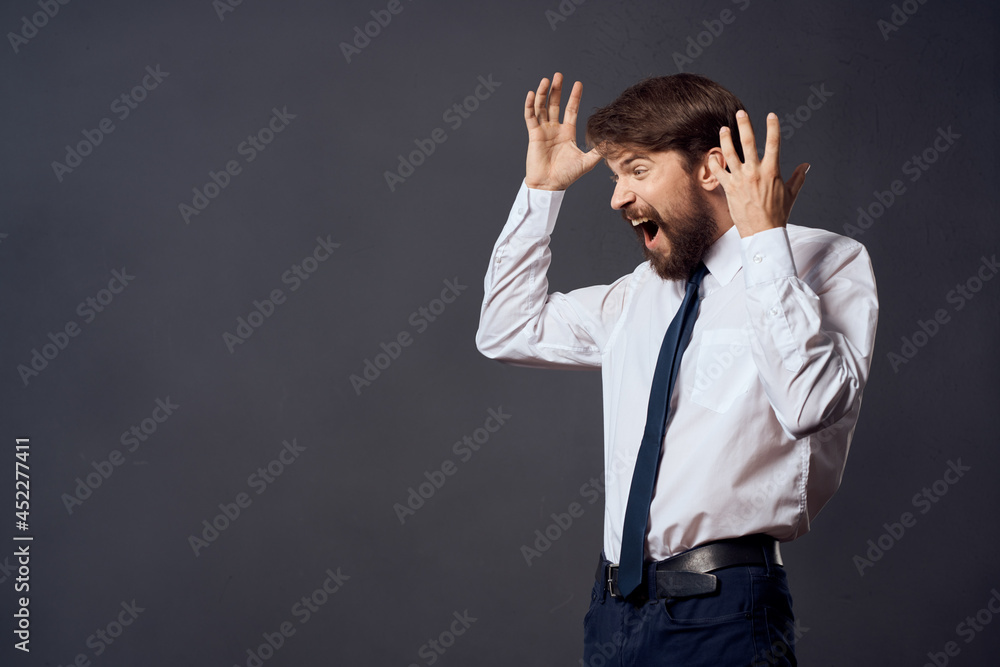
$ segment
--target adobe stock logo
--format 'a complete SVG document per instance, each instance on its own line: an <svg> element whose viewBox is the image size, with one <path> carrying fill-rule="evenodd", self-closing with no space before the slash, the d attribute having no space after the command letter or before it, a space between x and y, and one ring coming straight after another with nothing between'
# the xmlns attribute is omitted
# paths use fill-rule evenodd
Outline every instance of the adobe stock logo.
<svg viewBox="0 0 1000 667"><path fill-rule="evenodd" d="M234 12L238 6L242 4L243 0L213 0L212 5L215 10L220 22L224 22L226 13Z"/></svg>
<svg viewBox="0 0 1000 667"><path fill-rule="evenodd" d="M844 233L852 238L856 238L862 235L903 195L908 191L905 183L900 179L894 179L885 191L873 190L874 199L865 207L860 206L856 209L858 214L856 224L848 222L843 225ZM908 175L911 183L919 180L943 154L949 150L962 135L953 131L951 124L945 129L938 126L936 137L918 154L914 154L900 166L903 175Z"/></svg>
<svg viewBox="0 0 1000 667"><path fill-rule="evenodd" d="M192 217L196 217L206 210L211 203L227 188L235 177L242 173L244 165L234 158L225 163L224 167L217 172L209 170L208 174L209 180L200 188L196 186L192 188L193 196L190 205L183 201L178 204L178 211L185 224L189 224ZM280 110L276 107L272 108L269 121L255 133L248 135L235 149L236 153L244 158L245 165L252 162L273 142L277 135L289 126L290 121L297 118L297 114L292 114L287 111L287 106L283 106Z"/></svg>
<svg viewBox="0 0 1000 667"><path fill-rule="evenodd" d="M235 495L232 502L224 502L217 504L220 512L210 519L203 519L200 525L202 529L199 534L189 534L188 542L196 558L205 549L218 540L222 533L238 520L245 510L252 505L253 500L247 492L240 492ZM281 448L275 458L249 475L246 484L259 495L265 492L291 465L295 463L306 448L297 444L296 438L292 438L291 442L284 440Z"/></svg>
<svg viewBox="0 0 1000 667"><path fill-rule="evenodd" d="M231 355L235 352L236 346L246 343L265 322L275 315L277 308L286 303L288 296L281 288L273 288L267 298L252 300L253 307L245 317L241 315L235 319L236 325L232 333L225 330L222 334L222 340ZM330 234L325 237L318 236L313 250L297 263L293 264L280 275L281 284L290 285L288 292L295 292L323 265L341 244L332 242Z"/></svg>
<svg viewBox="0 0 1000 667"><path fill-rule="evenodd" d="M797 619L793 622L786 620L784 633L776 630L777 637L769 647L762 649L751 664L751 667L766 667L772 665L787 664L786 656L790 654L798 641L810 628L801 625Z"/></svg>
<svg viewBox="0 0 1000 667"><path fill-rule="evenodd" d="M685 66L694 64L695 60L722 35L726 25L732 25L738 16L729 8L721 10L717 19L703 19L702 24L706 29L694 35L688 35L686 42L686 48L684 54L676 51L671 55L679 72L684 72ZM745 11L750 5L750 0L732 0L733 4L740 5L740 10Z"/></svg>
<svg viewBox="0 0 1000 667"><path fill-rule="evenodd" d="M876 538L867 540L868 548L864 555L854 555L853 562L860 576L864 576L866 570L882 559L886 553L902 539L907 531L917 524L917 517L912 512L902 512L897 523L883 523L884 532ZM950 488L958 482L972 467L961 464L961 458L949 460L941 478L914 494L911 500L913 507L919 509L921 514L925 514L949 492Z"/></svg>
<svg viewBox="0 0 1000 667"><path fill-rule="evenodd" d="M106 135L110 134L117 128L110 118L106 117L97 122L97 127L91 130L82 129L83 139L73 145L66 144L64 162L56 160L51 163L55 177L60 184L66 175L82 165L84 158L92 154L97 146L102 144ZM149 93L157 88L171 74L161 70L159 63L154 67L148 65L145 69L146 73L136 85L116 98L110 103L109 110L117 115L118 121L124 121L147 97Z"/></svg>
<svg viewBox="0 0 1000 667"><path fill-rule="evenodd" d="M28 364L19 364L16 369L25 388L31 380L45 370L68 347L72 339L79 335L83 330L76 320L70 319L56 333L48 332L47 336L49 341L31 350ZM90 324L115 300L116 296L122 293L135 277L127 273L125 266L118 270L113 270L106 289L101 289L93 296L87 298L78 304L76 312L83 320L83 324Z"/></svg>
<svg viewBox="0 0 1000 667"><path fill-rule="evenodd" d="M389 367L397 359L402 355L404 349L412 345L415 339L408 331L402 330L387 343L383 341L379 344L380 351L371 358L364 358L361 374L350 374L348 379L357 396L361 396L362 388L370 387ZM449 304L454 303L468 286L460 284L457 277L452 280L446 279L439 298L432 299L428 304L411 313L408 319L409 324L414 328L416 334L422 334L445 310Z"/></svg>
<svg viewBox="0 0 1000 667"><path fill-rule="evenodd" d="M398 164L395 171L386 170L383 175L391 193L409 177L434 153L438 145L444 143L449 137L443 128L437 127L431 131L426 139L413 139L417 148L406 155L398 154ZM455 103L443 112L442 119L453 131L458 130L467 119L501 86L502 82L494 81L492 72L484 78L481 74L478 78L479 84L475 87L472 93L464 98L461 103Z"/></svg>
<svg viewBox="0 0 1000 667"><path fill-rule="evenodd" d="M562 0L558 5L555 10L549 9L544 12L545 17L553 32L558 29L558 23L566 21L576 10L578 6L584 4L587 0Z"/></svg>
<svg viewBox="0 0 1000 667"><path fill-rule="evenodd" d="M55 17L60 12L60 5L67 5L71 0L38 0L37 5L43 11L36 12L29 17L23 15L19 33L8 32L7 36L15 55L19 52L20 47L29 43L31 39L37 36L39 30L47 25L50 19Z"/></svg>
<svg viewBox="0 0 1000 667"><path fill-rule="evenodd" d="M436 639L430 639L418 649L417 654L424 659L426 665L432 665L454 645L458 637L462 636L479 618L471 617L467 609L461 613L457 611L453 612L453 619L448 627L440 633ZM407 667L420 667L417 663L412 663Z"/></svg>
<svg viewBox="0 0 1000 667"><path fill-rule="evenodd" d="M876 25L879 29L883 37L884 41L888 41L891 33L898 31L901 27L907 23L910 18L917 13L921 5L925 4L928 0L906 0L900 4L891 4L892 11L889 17L889 21L882 19L876 20Z"/></svg>
<svg viewBox="0 0 1000 667"><path fill-rule="evenodd" d="M820 110L826 101L835 94L827 89L825 81L817 86L813 84L810 88L811 93L806 100L805 104L798 106L793 113L788 113L783 116L781 122L781 141L787 141L791 139L797 129L801 129L812 117L814 112Z"/></svg>
<svg viewBox="0 0 1000 667"><path fill-rule="evenodd" d="M404 504L398 503L393 504L393 511L402 525L420 509L445 485L449 478L457 473L459 469L453 459L447 458L438 465L424 471L423 476L425 480L407 489L408 493ZM466 434L452 445L452 452L458 457L460 463L467 463L512 416L503 412L502 405L495 409L489 408L485 419L481 427L477 428L471 434Z"/></svg>
<svg viewBox="0 0 1000 667"><path fill-rule="evenodd" d="M887 359L896 374L902 366L909 363L931 340L946 324L952 321L952 317L946 308L939 308L926 320L917 320L917 327L909 337L905 336L900 337L901 344L897 351L887 352ZM982 256L975 273L962 282L957 283L945 296L945 302L952 305L955 312L962 310L1000 270L1000 263L995 253L990 257Z"/></svg>
<svg viewBox="0 0 1000 667"><path fill-rule="evenodd" d="M542 528L536 529L533 534L535 538L532 545L521 544L520 551L528 567L532 567L532 561L540 557L573 526L574 520L582 517L587 507L593 505L605 494L606 486L602 479L592 478L580 487L579 494L588 500L587 506L575 501L570 503L564 513L550 513L552 522Z"/></svg>
<svg viewBox="0 0 1000 667"><path fill-rule="evenodd" d="M974 615L970 614L962 621L958 623L955 629L955 634L962 638L966 644L971 643L992 621L996 615L1000 615L1000 591L994 588L990 590L990 596L985 603ZM923 667L944 667L949 664L950 658L959 655L961 649L958 643L954 641L947 641L943 647L943 652L927 652L928 661Z"/></svg>
<svg viewBox="0 0 1000 667"><path fill-rule="evenodd" d="M112 477L118 468L124 464L126 457L124 453L118 449L114 449L101 461L91 461L92 472L75 478L76 485L71 493L62 493L61 499L68 514L72 515L75 508L82 506L85 501L92 497L93 493ZM165 399L155 398L155 406L147 417L122 432L119 441L129 454L135 452L142 444L147 442L180 406L172 402L168 395Z"/></svg>
<svg viewBox="0 0 1000 667"><path fill-rule="evenodd" d="M364 24L364 29L360 26L354 26L352 43L341 42L339 46L348 64L351 63L352 57L361 54L362 50L368 47L373 39L379 36L385 28L389 27L394 15L400 14L405 8L399 0L389 0L385 9L373 10L369 12L373 19Z"/></svg>
<svg viewBox="0 0 1000 667"><path fill-rule="evenodd" d="M298 620L300 626L305 624L326 605L330 602L333 596L340 591L351 576L342 573L340 566L335 571L331 568L326 569L323 583L299 599L290 607L290 614ZM287 620L279 624L273 632L262 632L261 637L264 641L255 647L246 648L245 667L261 667L276 654L297 631L292 621ZM238 663L233 667L242 667Z"/></svg>
<svg viewBox="0 0 1000 667"><path fill-rule="evenodd" d="M118 611L112 620L95 630L92 634L88 636L85 643L87 648L91 649L93 658L97 658L105 653L126 631L139 617L147 608L137 606L137 601L133 598L130 603L125 601L120 602L121 611ZM68 665L85 667L92 664L86 652L80 651Z"/></svg>

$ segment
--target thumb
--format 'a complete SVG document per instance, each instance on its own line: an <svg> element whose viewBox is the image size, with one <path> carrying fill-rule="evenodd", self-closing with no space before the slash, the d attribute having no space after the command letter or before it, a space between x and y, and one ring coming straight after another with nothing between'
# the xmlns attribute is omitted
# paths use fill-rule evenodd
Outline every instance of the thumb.
<svg viewBox="0 0 1000 667"><path fill-rule="evenodd" d="M596 147L583 154L586 163L589 170L598 164L602 158L598 151Z"/></svg>
<svg viewBox="0 0 1000 667"><path fill-rule="evenodd" d="M796 197L804 184L806 174L811 167L811 165L807 163L802 163L796 167L792 175L787 181L786 186L793 201Z"/></svg>

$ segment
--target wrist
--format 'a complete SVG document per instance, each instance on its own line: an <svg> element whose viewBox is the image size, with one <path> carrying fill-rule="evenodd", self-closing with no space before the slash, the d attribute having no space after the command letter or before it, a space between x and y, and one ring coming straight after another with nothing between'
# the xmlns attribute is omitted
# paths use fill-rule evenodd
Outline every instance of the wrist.
<svg viewBox="0 0 1000 667"><path fill-rule="evenodd" d="M766 223L735 225L741 238L747 238L759 233L785 227L782 225L777 225L767 222Z"/></svg>
<svg viewBox="0 0 1000 667"><path fill-rule="evenodd" d="M525 177L524 183L529 189L551 191L561 191L567 188L564 186L559 186L543 182L534 182Z"/></svg>

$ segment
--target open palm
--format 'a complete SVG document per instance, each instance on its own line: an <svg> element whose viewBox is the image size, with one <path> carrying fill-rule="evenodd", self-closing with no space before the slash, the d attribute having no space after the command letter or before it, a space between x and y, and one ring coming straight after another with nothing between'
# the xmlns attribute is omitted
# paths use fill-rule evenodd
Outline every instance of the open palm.
<svg viewBox="0 0 1000 667"><path fill-rule="evenodd" d="M550 91L548 78L542 79L536 91L529 91L525 101L524 115L529 137L529 142L526 161L526 183L529 188L549 190L564 190L581 176L592 169L601 159L595 148L588 152L583 152L576 143L576 124L582 92L582 83L578 81L573 86L565 111L563 122L559 122L562 82L563 76L558 72L553 75Z"/></svg>

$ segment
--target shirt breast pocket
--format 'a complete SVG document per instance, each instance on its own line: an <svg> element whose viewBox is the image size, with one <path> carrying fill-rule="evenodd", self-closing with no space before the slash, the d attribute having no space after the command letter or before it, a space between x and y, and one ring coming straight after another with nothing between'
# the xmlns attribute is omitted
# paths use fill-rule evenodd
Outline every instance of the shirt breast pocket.
<svg viewBox="0 0 1000 667"><path fill-rule="evenodd" d="M745 394L757 377L757 370L751 351L747 329L718 329L703 332L697 354L697 359L691 399L697 404L720 413L728 411L735 401Z"/></svg>

